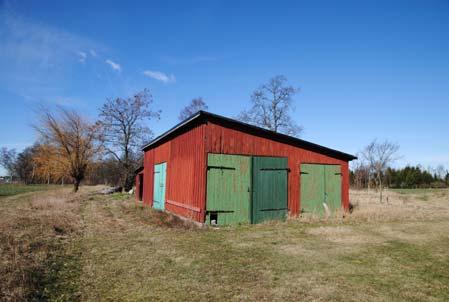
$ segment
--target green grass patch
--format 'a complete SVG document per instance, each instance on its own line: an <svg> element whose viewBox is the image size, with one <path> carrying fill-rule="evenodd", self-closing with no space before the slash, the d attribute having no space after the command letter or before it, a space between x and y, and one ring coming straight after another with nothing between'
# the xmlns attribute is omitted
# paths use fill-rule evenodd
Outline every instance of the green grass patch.
<svg viewBox="0 0 449 302"><path fill-rule="evenodd" d="M81 301L81 296L80 279L82 271L81 255L81 251L79 247L75 242L71 244L60 244L54 247L50 256L46 263L46 269L42 271L39 277L41 277L40 286L36 291L33 298L39 301L56 301L60 302L67 301Z"/></svg>
<svg viewBox="0 0 449 302"><path fill-rule="evenodd" d="M404 229L402 223L385 223L386 230L376 231L379 226L362 223L355 225L345 225L326 223L303 224L297 221L198 229L175 223L161 223L169 219L166 213L135 205L133 200L124 201L116 200L111 195L100 202L90 202L84 210L89 237L85 238L83 259L86 276L82 277L86 301L150 301L319 301L446 301L449 290L449 242L446 237L429 237L424 245L415 236L432 230L432 234L448 226L432 221L424 222L419 226Z"/></svg>
<svg viewBox="0 0 449 302"><path fill-rule="evenodd" d="M130 195L131 194L125 193L115 193L111 194L111 196L112 200L116 200L123 201L129 199Z"/></svg>
<svg viewBox="0 0 449 302"><path fill-rule="evenodd" d="M57 185L35 184L31 185L19 184L0 184L0 197L12 196L14 195L31 192L47 190L52 189L59 188L63 187L61 185Z"/></svg>
<svg viewBox="0 0 449 302"><path fill-rule="evenodd" d="M389 301L449 301L449 255L445 252L449 246L449 242L446 240L432 242L431 246L406 242L398 240L393 240L381 245L372 247L359 253L342 256L340 260L343 263L356 263L351 272L344 274L344 278L360 287L370 288L374 292L376 292L383 296Z"/></svg>

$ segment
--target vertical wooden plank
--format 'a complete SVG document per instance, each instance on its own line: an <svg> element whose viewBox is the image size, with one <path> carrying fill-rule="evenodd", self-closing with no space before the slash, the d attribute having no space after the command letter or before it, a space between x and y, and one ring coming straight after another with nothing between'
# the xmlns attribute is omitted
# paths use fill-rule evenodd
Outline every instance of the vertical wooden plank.
<svg viewBox="0 0 449 302"><path fill-rule="evenodd" d="M278 219L282 219L286 218L288 207L288 162L287 158L264 157L253 157L253 183L252 216L252 222L257 223L268 220Z"/></svg>
<svg viewBox="0 0 449 302"><path fill-rule="evenodd" d="M341 177L342 179L341 173L341 169L340 165L325 165L325 202L329 207L331 211L338 210L342 208L341 192L342 184Z"/></svg>
<svg viewBox="0 0 449 302"><path fill-rule="evenodd" d="M303 213L317 215L323 215L324 213L325 191L324 174L325 170L324 165L314 164L301 164L301 212Z"/></svg>
<svg viewBox="0 0 449 302"><path fill-rule="evenodd" d="M146 205L151 206L153 205L153 201L154 173L154 149L150 150L148 150L144 155L144 180L143 203Z"/></svg>
<svg viewBox="0 0 449 302"><path fill-rule="evenodd" d="M235 155L209 154L208 157L207 180L207 204L206 202L207 215L206 222L209 223L213 220L220 225L244 223L250 223L251 177L251 157Z"/></svg>
<svg viewBox="0 0 449 302"><path fill-rule="evenodd" d="M167 173L167 163L161 163L160 166L161 175L160 182L160 199L162 204L162 208L163 210L165 209L166 193L166 187L167 181L166 183Z"/></svg>

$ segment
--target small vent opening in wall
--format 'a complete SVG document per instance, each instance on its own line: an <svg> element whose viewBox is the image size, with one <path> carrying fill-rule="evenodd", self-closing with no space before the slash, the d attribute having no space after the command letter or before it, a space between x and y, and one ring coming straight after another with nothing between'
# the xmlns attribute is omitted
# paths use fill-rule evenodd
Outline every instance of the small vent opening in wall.
<svg viewBox="0 0 449 302"><path fill-rule="evenodd" d="M218 223L218 213L216 212L211 212L210 215L210 225L217 225Z"/></svg>

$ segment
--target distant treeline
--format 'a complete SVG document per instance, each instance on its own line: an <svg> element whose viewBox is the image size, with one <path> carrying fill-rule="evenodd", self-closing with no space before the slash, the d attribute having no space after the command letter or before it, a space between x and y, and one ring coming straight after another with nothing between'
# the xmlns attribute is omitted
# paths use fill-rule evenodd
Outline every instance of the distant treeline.
<svg viewBox="0 0 449 302"><path fill-rule="evenodd" d="M9 176L3 178L0 182L18 182L26 184L73 184L73 180L64 168L64 164L55 155L51 146L37 143L26 148L20 153L16 154L14 150L8 150L5 148L0 149L0 157L5 161L6 157ZM88 168L85 173L84 183L89 185L104 184L115 186L120 185L120 166L114 158L110 157L106 157L100 159L94 160L90 163ZM136 160L136 166L140 165L141 159Z"/></svg>
<svg viewBox="0 0 449 302"><path fill-rule="evenodd" d="M407 166L403 168L393 169L395 168L387 168L382 176L385 186L391 188L442 188L449 187L449 171L446 170L441 166L435 169L430 169L432 168L425 169L418 165L419 166ZM351 186L355 188L367 188L369 184L371 187L375 187L374 178L368 174L369 169L363 165L355 168L350 171L350 176Z"/></svg>

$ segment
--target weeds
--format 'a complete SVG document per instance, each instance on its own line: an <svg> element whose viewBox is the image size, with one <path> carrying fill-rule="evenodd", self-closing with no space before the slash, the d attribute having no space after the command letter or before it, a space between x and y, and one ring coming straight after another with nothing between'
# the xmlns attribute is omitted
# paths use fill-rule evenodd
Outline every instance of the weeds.
<svg viewBox="0 0 449 302"><path fill-rule="evenodd" d="M0 197L12 196L14 195L31 192L39 191L43 191L53 189L58 189L62 187L61 185L34 185L14 184L0 184Z"/></svg>
<svg viewBox="0 0 449 302"><path fill-rule="evenodd" d="M92 195L93 189L75 197L63 190L13 196L2 200L0 216L0 287L3 301L29 300L68 301L330 301L447 301L449 290L449 235L449 207L448 196L439 191L426 193L428 200L422 200L422 194L403 194L388 192L389 202L380 203L374 193L351 191L351 201L355 205L351 215L341 212L325 217L312 217L291 218L281 222L268 222L257 225L243 225L215 228L201 228L176 216L136 204L134 198L128 195Z"/></svg>
<svg viewBox="0 0 449 302"><path fill-rule="evenodd" d="M4 199L0 204L1 209L0 214L0 291L2 295L0 301L29 301L49 299L48 287L51 281L51 286L57 286L51 274L61 269L65 264L62 259L68 245L77 235L80 230L79 208L80 204L79 200L74 201L75 197L69 193L69 189L59 189L59 190L14 196ZM64 280L58 278L58 282Z"/></svg>

